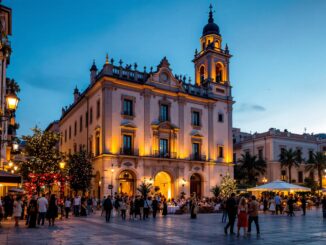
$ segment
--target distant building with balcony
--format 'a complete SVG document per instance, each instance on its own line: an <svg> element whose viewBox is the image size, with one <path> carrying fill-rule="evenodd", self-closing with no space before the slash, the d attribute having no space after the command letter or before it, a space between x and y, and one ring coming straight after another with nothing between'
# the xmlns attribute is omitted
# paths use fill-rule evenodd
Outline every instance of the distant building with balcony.
<svg viewBox="0 0 326 245"><path fill-rule="evenodd" d="M74 101L71 106L63 108L59 125L61 137L60 150L69 154L85 149L94 155L94 178L92 182L92 195L101 196L110 194L109 185L113 187L113 192L137 195L136 188L143 181L152 183L156 191L167 198L176 197L184 192L188 195L195 192L200 196L211 196L210 189L221 182L222 177L229 172L233 177L232 156L232 107L233 103L229 75L229 60L231 56L227 47L222 50L222 39L218 26L214 23L212 10L210 11L208 23L204 28L200 42L201 50L195 52L194 62L195 68L195 84L192 83L182 75L174 75L166 56L155 69L151 68L140 71L136 64L123 66L121 59L116 66L113 59L107 58L100 72L94 63L90 70L90 85L81 94L78 89L74 89Z"/></svg>
<svg viewBox="0 0 326 245"><path fill-rule="evenodd" d="M292 183L303 184L306 177L318 181L317 171L306 171L306 162L311 158L313 153L317 152L324 152L326 155L326 140L323 136L323 134L316 134L316 135L304 133L305 134L298 134L292 133L287 130L281 131L271 127L267 132L250 134L250 133L241 132L239 128L233 128L234 149L233 158L235 164L238 164L238 160L240 159L242 154L249 153L258 157L266 161L267 167L265 175L259 177L259 181L262 183L267 180L269 182L276 180L280 180L289 181L288 177L289 175L287 168L282 168L279 161L281 153L283 149L288 149L298 150L303 160L298 169L293 167L291 171L292 179Z"/></svg>

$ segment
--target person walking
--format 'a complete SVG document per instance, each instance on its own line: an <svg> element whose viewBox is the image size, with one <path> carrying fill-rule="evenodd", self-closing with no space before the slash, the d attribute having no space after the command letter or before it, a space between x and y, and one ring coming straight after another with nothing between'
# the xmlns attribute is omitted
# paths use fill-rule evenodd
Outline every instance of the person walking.
<svg viewBox="0 0 326 245"><path fill-rule="evenodd" d="M37 200L38 208L38 225L40 225L41 221L42 219L42 223L41 225L44 225L44 222L47 210L48 205L48 201L45 197L45 195L43 192L42 197L41 197Z"/></svg>
<svg viewBox="0 0 326 245"><path fill-rule="evenodd" d="M53 193L50 198L47 214L47 217L49 222L49 226L54 226L54 223L55 219L58 215L58 209L56 197Z"/></svg>
<svg viewBox="0 0 326 245"><path fill-rule="evenodd" d="M282 210L281 203L282 201L278 193L277 193L275 197L274 196L274 200L275 210L274 210L276 215L278 215L279 211L280 213L281 214L282 214Z"/></svg>
<svg viewBox="0 0 326 245"><path fill-rule="evenodd" d="M197 202L196 193L194 192L191 199L190 203L190 207L191 219L195 219L197 218L198 204Z"/></svg>
<svg viewBox="0 0 326 245"><path fill-rule="evenodd" d="M238 226L237 237L241 236L240 235L240 229L243 228L244 232L244 234L245 238L247 234L246 234L248 226L248 206L245 198L243 196L240 200L238 208Z"/></svg>
<svg viewBox="0 0 326 245"><path fill-rule="evenodd" d="M152 209L152 213L154 220L156 217L156 216L159 206L158 200L157 200L155 196L154 198L151 205Z"/></svg>
<svg viewBox="0 0 326 245"><path fill-rule="evenodd" d="M19 196L17 196L15 201L13 203L13 214L15 221L15 227L18 227L19 225L19 220L21 216L22 208L22 204L21 197Z"/></svg>
<svg viewBox="0 0 326 245"><path fill-rule="evenodd" d="M120 200L119 204L120 208L121 216L122 220L126 220L126 213L127 205L126 200L123 196Z"/></svg>
<svg viewBox="0 0 326 245"><path fill-rule="evenodd" d="M229 227L230 229L230 234L233 235L234 233L234 225L237 213L237 204L235 198L235 193L232 193L230 198L227 200L226 205L227 212L228 216L228 222L226 226L224 228L224 233L227 234L228 230Z"/></svg>
<svg viewBox="0 0 326 245"><path fill-rule="evenodd" d="M105 214L106 222L108 223L110 220L111 214L113 207L112 201L111 200L111 196L108 196L105 200L103 205L104 211L105 209Z"/></svg>
<svg viewBox="0 0 326 245"><path fill-rule="evenodd" d="M167 202L165 197L163 200L163 208L162 213L163 217L166 217L168 213L167 206Z"/></svg>
<svg viewBox="0 0 326 245"><path fill-rule="evenodd" d="M69 197L67 197L64 204L65 206L65 216L67 220L69 218L69 214L71 210L71 202Z"/></svg>
<svg viewBox="0 0 326 245"><path fill-rule="evenodd" d="M226 201L224 198L221 203L220 210L221 208L222 214L222 223L226 223L227 217Z"/></svg>
<svg viewBox="0 0 326 245"><path fill-rule="evenodd" d="M293 198L293 195L291 194L287 202L288 208L288 216L293 217L291 216L295 216L294 211L294 202L295 202Z"/></svg>
<svg viewBox="0 0 326 245"><path fill-rule="evenodd" d="M74 214L77 218L80 214L81 198L78 194L77 194L74 199L73 202L74 210Z"/></svg>
<svg viewBox="0 0 326 245"><path fill-rule="evenodd" d="M34 195L31 199L29 203L28 210L28 228L36 228L36 223L38 210L37 209L37 204L36 195Z"/></svg>
<svg viewBox="0 0 326 245"><path fill-rule="evenodd" d="M144 211L143 209L144 213L144 219L145 219L149 218L149 214L151 205L152 202L150 197L146 197L148 198L144 198Z"/></svg>
<svg viewBox="0 0 326 245"><path fill-rule="evenodd" d="M302 206L301 204L301 206L303 213L302 215L305 216L306 214L306 209L307 201L305 197L305 195L303 195L301 199Z"/></svg>
<svg viewBox="0 0 326 245"><path fill-rule="evenodd" d="M248 234L252 233L251 232L251 223L254 222L256 227L257 235L260 235L260 229L258 219L259 204L257 201L255 195L251 196L248 206L248 212L249 216L248 223Z"/></svg>

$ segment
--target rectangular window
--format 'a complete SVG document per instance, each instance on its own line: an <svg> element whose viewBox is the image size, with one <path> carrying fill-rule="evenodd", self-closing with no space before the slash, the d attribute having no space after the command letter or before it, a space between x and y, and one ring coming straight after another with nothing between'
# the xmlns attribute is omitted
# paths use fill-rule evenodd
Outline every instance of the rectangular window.
<svg viewBox="0 0 326 245"><path fill-rule="evenodd" d="M224 147L223 146L219 146L218 149L218 156L219 158L223 158L224 156Z"/></svg>
<svg viewBox="0 0 326 245"><path fill-rule="evenodd" d="M60 144L63 145L63 133L61 131L60 138Z"/></svg>
<svg viewBox="0 0 326 245"><path fill-rule="evenodd" d="M221 113L219 113L218 116L218 122L224 122L224 115Z"/></svg>
<svg viewBox="0 0 326 245"><path fill-rule="evenodd" d="M123 154L130 155L132 154L132 136L130 135L123 135Z"/></svg>
<svg viewBox="0 0 326 245"><path fill-rule="evenodd" d="M285 149L286 148L282 147L280 149L280 159L283 159L285 153Z"/></svg>
<svg viewBox="0 0 326 245"><path fill-rule="evenodd" d="M77 151L77 144L75 143L73 147L74 153L78 152Z"/></svg>
<svg viewBox="0 0 326 245"><path fill-rule="evenodd" d="M168 141L168 139L160 139L159 144L159 152L160 156L165 157L167 157L169 152Z"/></svg>
<svg viewBox="0 0 326 245"><path fill-rule="evenodd" d="M79 146L79 152L82 152L83 150L83 145L81 143Z"/></svg>
<svg viewBox="0 0 326 245"><path fill-rule="evenodd" d="M200 112L196 111L192 111L192 125L196 126L200 126Z"/></svg>
<svg viewBox="0 0 326 245"><path fill-rule="evenodd" d="M89 153L92 154L93 152L93 143L91 139L89 141Z"/></svg>
<svg viewBox="0 0 326 245"><path fill-rule="evenodd" d="M80 132L82 132L83 126L83 118L84 117L80 116Z"/></svg>
<svg viewBox="0 0 326 245"><path fill-rule="evenodd" d="M64 134L65 140L66 143L67 141L67 130L65 130L65 136Z"/></svg>
<svg viewBox="0 0 326 245"><path fill-rule="evenodd" d="M77 131L77 121L75 121L74 128L74 134L76 137Z"/></svg>
<svg viewBox="0 0 326 245"><path fill-rule="evenodd" d="M258 149L258 158L259 160L263 160L263 149Z"/></svg>
<svg viewBox="0 0 326 245"><path fill-rule="evenodd" d="M193 143L192 145L192 149L193 157L195 160L200 160L200 144L198 143Z"/></svg>
<svg viewBox="0 0 326 245"><path fill-rule="evenodd" d="M71 132L72 134L71 130L71 126L69 126L69 139L71 139Z"/></svg>
<svg viewBox="0 0 326 245"><path fill-rule="evenodd" d="M90 111L90 116L89 114L90 119L89 117L89 123L92 124L93 118L93 110L91 106Z"/></svg>
<svg viewBox="0 0 326 245"><path fill-rule="evenodd" d="M300 159L301 159L302 155L302 153L301 149L298 149L296 150L297 154L297 158Z"/></svg>
<svg viewBox="0 0 326 245"><path fill-rule="evenodd" d="M96 135L95 144L95 152L96 156L100 155L100 138L99 134Z"/></svg>
<svg viewBox="0 0 326 245"><path fill-rule="evenodd" d="M124 99L123 102L123 115L133 116L133 101L129 99Z"/></svg>
<svg viewBox="0 0 326 245"><path fill-rule="evenodd" d="M87 129L88 125L88 110L85 114L85 126Z"/></svg>
<svg viewBox="0 0 326 245"><path fill-rule="evenodd" d="M304 172L300 171L298 173L298 181L299 183L303 183L303 173Z"/></svg>
<svg viewBox="0 0 326 245"><path fill-rule="evenodd" d="M167 105L161 104L160 107L160 121L169 121L169 106Z"/></svg>
<svg viewBox="0 0 326 245"><path fill-rule="evenodd" d="M96 109L97 107L96 114L97 118L101 117L100 116L100 100L98 100L97 102L97 106Z"/></svg>
<svg viewBox="0 0 326 245"><path fill-rule="evenodd" d="M308 152L309 156L309 160L310 162L313 161L313 150L309 150L309 154Z"/></svg>

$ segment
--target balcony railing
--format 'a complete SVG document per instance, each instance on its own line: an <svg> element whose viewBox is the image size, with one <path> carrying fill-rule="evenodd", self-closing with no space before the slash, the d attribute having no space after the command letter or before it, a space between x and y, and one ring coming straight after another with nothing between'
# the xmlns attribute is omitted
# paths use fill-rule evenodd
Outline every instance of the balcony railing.
<svg viewBox="0 0 326 245"><path fill-rule="evenodd" d="M138 150L137 150L130 148L120 148L120 154L123 155L138 156L139 154Z"/></svg>
<svg viewBox="0 0 326 245"><path fill-rule="evenodd" d="M154 152L153 156L159 158L170 158L175 159L177 156L176 152L166 152L154 151Z"/></svg>
<svg viewBox="0 0 326 245"><path fill-rule="evenodd" d="M206 155L198 154L191 154L190 159L190 160L199 161L206 161Z"/></svg>

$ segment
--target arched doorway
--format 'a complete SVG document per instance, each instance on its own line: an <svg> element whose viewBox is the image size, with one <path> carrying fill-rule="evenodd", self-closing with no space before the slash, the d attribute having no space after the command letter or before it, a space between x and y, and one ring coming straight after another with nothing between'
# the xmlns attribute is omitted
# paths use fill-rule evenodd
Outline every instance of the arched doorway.
<svg viewBox="0 0 326 245"><path fill-rule="evenodd" d="M162 171L162 172L157 173L154 180L154 188L157 193L159 193L168 199L171 199L172 195L172 180L171 176L167 173Z"/></svg>
<svg viewBox="0 0 326 245"><path fill-rule="evenodd" d="M133 196L135 193L135 183L136 179L134 173L128 170L124 170L119 174L118 181L119 185L119 189L118 190L119 194L124 194L129 196Z"/></svg>
<svg viewBox="0 0 326 245"><path fill-rule="evenodd" d="M195 192L196 194L196 196L201 197L202 181L201 176L199 174L195 173L191 175L190 180L190 192L191 194Z"/></svg>

